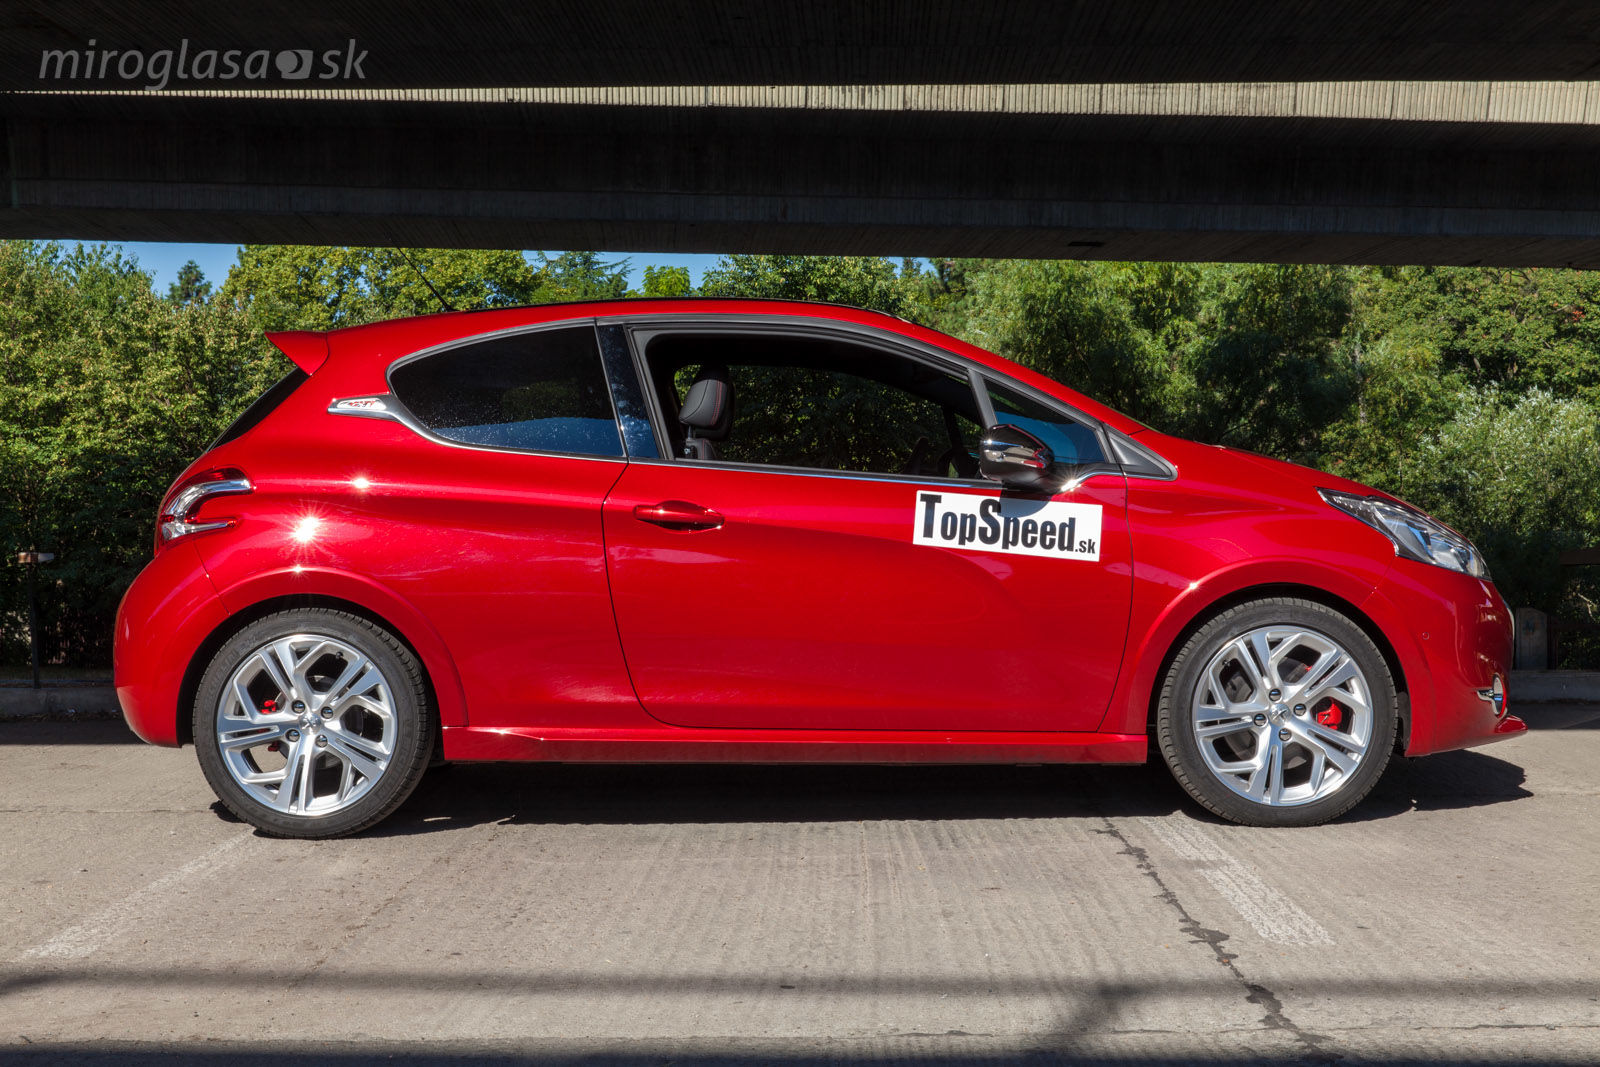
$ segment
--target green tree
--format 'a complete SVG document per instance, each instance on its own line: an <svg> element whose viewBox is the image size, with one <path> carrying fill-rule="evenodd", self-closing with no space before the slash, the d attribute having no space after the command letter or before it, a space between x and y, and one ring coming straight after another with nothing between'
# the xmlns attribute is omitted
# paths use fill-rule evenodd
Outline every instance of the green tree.
<svg viewBox="0 0 1600 1067"><path fill-rule="evenodd" d="M167 298L170 302L182 305L201 303L209 300L212 294L212 286L197 263L191 259L180 268L175 282L169 285Z"/></svg>
<svg viewBox="0 0 1600 1067"><path fill-rule="evenodd" d="M562 301L619 299L627 295L628 260L609 262L602 261L598 253L590 251L569 251L552 258L540 252L540 289L535 298L524 302L540 303Z"/></svg>
<svg viewBox="0 0 1600 1067"><path fill-rule="evenodd" d="M1497 583L1510 603L1558 611L1563 597L1563 576L1556 559L1563 550L1595 544L1600 530L1600 433L1593 408L1579 400L1558 398L1539 388L1519 397L1488 387L1467 391L1458 398L1456 416L1421 439L1401 465L1397 492L1468 535L1483 551Z"/></svg>
<svg viewBox="0 0 1600 1067"><path fill-rule="evenodd" d="M112 614L123 589L149 555L156 509L166 486L251 399L289 368L250 320L223 302L177 303L155 297L149 275L113 248L0 241L0 545L7 563L0 591L0 654L15 662L21 658L24 638L16 615L22 596L15 552L31 548L54 551L58 557L41 575L49 582L42 599L43 624L58 638L51 650L77 666L108 664Z"/></svg>
<svg viewBox="0 0 1600 1067"><path fill-rule="evenodd" d="M882 257L840 257L789 255L723 255L716 267L704 273L700 292L707 296L822 301L876 310L918 322L927 318L919 295L923 287L922 278L904 262L898 270L893 261Z"/></svg>
<svg viewBox="0 0 1600 1067"><path fill-rule="evenodd" d="M688 268L679 266L646 266L643 271L643 284L639 295L646 298L672 298L688 296L694 293Z"/></svg>
<svg viewBox="0 0 1600 1067"><path fill-rule="evenodd" d="M222 298L251 313L256 321L270 328L329 329L385 319L445 310L439 296L454 310L515 306L561 298L548 295L547 277L514 250L372 248L244 245L222 288Z"/></svg>
<svg viewBox="0 0 1600 1067"><path fill-rule="evenodd" d="M1348 268L1324 266L1243 265L1208 267L1185 360L1195 385L1186 418L1187 432L1204 440L1241 447L1301 462L1317 461L1323 428L1343 415L1356 390L1355 374L1337 344L1351 313L1353 278Z"/></svg>
<svg viewBox="0 0 1600 1067"><path fill-rule="evenodd" d="M1405 267L1363 271L1358 318L1365 333L1373 337L1387 337L1405 346L1437 352L1444 371L1458 373L1472 385L1496 385L1518 392L1540 387L1559 397L1578 397L1593 406L1600 405L1600 316L1593 313L1600 300L1600 272L1530 268Z"/></svg>
<svg viewBox="0 0 1600 1067"><path fill-rule="evenodd" d="M973 312L972 281L983 271L994 266L998 261L976 258L933 258L928 269L919 271L916 276L920 284L917 302L924 307L927 324L944 332L960 336Z"/></svg>
<svg viewBox="0 0 1600 1067"><path fill-rule="evenodd" d="M1467 386L1460 373L1446 371L1439 353L1428 347L1411 346L1398 339L1385 337L1370 345L1357 334L1348 333L1341 344L1353 378L1354 398L1328 426L1322 438L1322 465L1331 472L1391 491L1401 482L1403 464L1408 461L1420 437L1450 423Z"/></svg>
<svg viewBox="0 0 1600 1067"><path fill-rule="evenodd" d="M1004 355L1140 419L1169 426L1183 385L1157 333L1140 321L1140 309L1130 299L1124 271L1113 265L1075 261L1010 261L985 264L965 274L965 313L957 331L968 341Z"/></svg>

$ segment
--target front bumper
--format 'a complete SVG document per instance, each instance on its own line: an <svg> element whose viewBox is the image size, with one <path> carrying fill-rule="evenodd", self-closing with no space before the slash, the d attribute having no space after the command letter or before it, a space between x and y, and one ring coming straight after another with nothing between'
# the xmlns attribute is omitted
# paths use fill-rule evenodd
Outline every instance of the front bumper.
<svg viewBox="0 0 1600 1067"><path fill-rule="evenodd" d="M1525 732L1526 724L1509 712L1510 695L1500 704L1484 696L1499 678L1502 688L1508 680L1514 638L1511 612L1491 582L1414 561L1398 559L1365 607L1391 640L1405 678L1412 711L1405 753L1412 756L1477 746Z"/></svg>

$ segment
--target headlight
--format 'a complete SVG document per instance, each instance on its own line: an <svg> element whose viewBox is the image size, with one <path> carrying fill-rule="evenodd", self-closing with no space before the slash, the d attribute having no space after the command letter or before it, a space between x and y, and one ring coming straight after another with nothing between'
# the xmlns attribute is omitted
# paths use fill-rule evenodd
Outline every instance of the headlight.
<svg viewBox="0 0 1600 1067"><path fill-rule="evenodd" d="M1322 489L1319 493L1327 503L1361 520L1387 536L1395 546L1398 555L1481 578L1489 578L1489 573L1478 550L1466 539L1420 511L1385 499Z"/></svg>

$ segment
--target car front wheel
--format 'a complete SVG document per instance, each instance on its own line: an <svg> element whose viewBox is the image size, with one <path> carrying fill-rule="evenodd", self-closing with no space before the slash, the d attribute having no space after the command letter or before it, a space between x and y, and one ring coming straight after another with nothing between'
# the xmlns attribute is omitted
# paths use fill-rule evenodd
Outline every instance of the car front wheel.
<svg viewBox="0 0 1600 1067"><path fill-rule="evenodd" d="M1395 746L1397 690L1386 660L1365 631L1345 615L1321 603L1295 598L1265 598L1229 608L1205 623L1180 649L1165 677L1157 709L1156 734L1164 759L1182 787L1210 811L1237 823L1261 826L1305 826L1325 822L1343 814L1367 795L1379 779Z"/></svg>
<svg viewBox="0 0 1600 1067"><path fill-rule="evenodd" d="M427 766L436 729L417 657L392 634L368 620L332 609L298 609L271 614L246 626L217 651L198 688L193 726L200 764L211 787L228 810L275 837L331 838L365 829L393 812L411 794Z"/></svg>

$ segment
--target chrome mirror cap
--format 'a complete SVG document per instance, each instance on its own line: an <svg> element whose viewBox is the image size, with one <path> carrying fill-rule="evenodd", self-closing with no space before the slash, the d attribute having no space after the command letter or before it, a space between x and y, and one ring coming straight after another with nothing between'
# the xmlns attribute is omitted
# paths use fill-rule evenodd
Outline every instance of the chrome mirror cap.
<svg viewBox="0 0 1600 1067"><path fill-rule="evenodd" d="M1011 487L1030 489L1043 488L1049 483L1054 457L1050 448L1034 435L1014 425L1002 424L987 428L979 445L979 469L984 477Z"/></svg>

